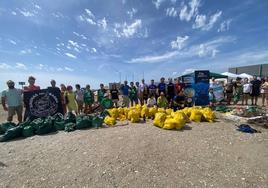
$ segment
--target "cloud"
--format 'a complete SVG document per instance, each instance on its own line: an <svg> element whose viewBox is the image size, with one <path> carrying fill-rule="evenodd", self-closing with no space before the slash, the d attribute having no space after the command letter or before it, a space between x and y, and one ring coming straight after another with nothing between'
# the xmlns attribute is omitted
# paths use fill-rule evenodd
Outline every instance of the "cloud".
<svg viewBox="0 0 268 188"><path fill-rule="evenodd" d="M32 53L32 50L30 49L24 49L26 50L21 50L20 53L21 55L30 54Z"/></svg>
<svg viewBox="0 0 268 188"><path fill-rule="evenodd" d="M77 42L70 40L68 40L68 43L72 46L78 48L80 47Z"/></svg>
<svg viewBox="0 0 268 188"><path fill-rule="evenodd" d="M0 70L6 70L11 68L11 66L5 63L0 63Z"/></svg>
<svg viewBox="0 0 268 188"><path fill-rule="evenodd" d="M11 14L15 16L18 14L14 11L12 11Z"/></svg>
<svg viewBox="0 0 268 188"><path fill-rule="evenodd" d="M216 31L221 32L228 31L230 27L230 25L232 21L232 19L228 19L228 20L223 21L220 26L220 28Z"/></svg>
<svg viewBox="0 0 268 188"><path fill-rule="evenodd" d="M55 12L51 14L52 16L58 19L63 18L64 18L64 15L62 13L58 12Z"/></svg>
<svg viewBox="0 0 268 188"><path fill-rule="evenodd" d="M65 70L72 72L75 70L73 69L68 67L64 67Z"/></svg>
<svg viewBox="0 0 268 188"><path fill-rule="evenodd" d="M77 33L78 32L73 32L73 34L77 36L82 38L82 39L86 40L87 38L85 35Z"/></svg>
<svg viewBox="0 0 268 188"><path fill-rule="evenodd" d="M185 69L182 73L182 75L188 74L193 72L197 69L189 68L187 69Z"/></svg>
<svg viewBox="0 0 268 188"><path fill-rule="evenodd" d="M91 50L94 54L95 53L97 52L96 48L91 48Z"/></svg>
<svg viewBox="0 0 268 188"><path fill-rule="evenodd" d="M172 17L176 17L178 14L177 10L173 7L169 7L171 8L167 8L166 11L166 15Z"/></svg>
<svg viewBox="0 0 268 188"><path fill-rule="evenodd" d="M194 29L199 29L207 31L213 28L214 25L218 20L221 16L222 15L222 11L217 11L216 13L211 16L210 17L207 21L207 19L206 15L197 15L195 21L194 25L193 26Z"/></svg>
<svg viewBox="0 0 268 188"><path fill-rule="evenodd" d="M176 49L180 50L184 47L186 42L189 38L189 36L185 35L187 36L182 37L178 36L176 41L172 41L170 45L171 45L172 49Z"/></svg>
<svg viewBox="0 0 268 188"><path fill-rule="evenodd" d="M154 0L151 2L155 5L156 9L159 9L160 5L166 0Z"/></svg>
<svg viewBox="0 0 268 188"><path fill-rule="evenodd" d="M180 51L169 51L163 54L159 55L151 55L130 59L132 60L127 61L127 63L157 63L177 58L181 59L186 58L200 57L201 58L207 57L212 58L216 56L216 55L219 51L219 47L226 43L230 43L235 41L235 37L220 37L200 44L194 45L188 48L184 49Z"/></svg>
<svg viewBox="0 0 268 188"><path fill-rule="evenodd" d="M23 16L27 17L31 17L35 16L35 14L31 12L24 10L19 10L19 11Z"/></svg>
<svg viewBox="0 0 268 188"><path fill-rule="evenodd" d="M18 44L13 40L9 39L9 42L14 45Z"/></svg>
<svg viewBox="0 0 268 188"><path fill-rule="evenodd" d="M41 7L40 6L36 4L37 5L34 5L35 8L41 10Z"/></svg>
<svg viewBox="0 0 268 188"><path fill-rule="evenodd" d="M98 21L98 26L102 27L104 30L107 28L107 22L105 16L103 19Z"/></svg>
<svg viewBox="0 0 268 188"><path fill-rule="evenodd" d="M65 53L65 55L71 58L75 59L78 58L74 55L70 53Z"/></svg>
<svg viewBox="0 0 268 188"><path fill-rule="evenodd" d="M114 32L116 33L117 37L124 37L129 38L133 36L137 33L140 28L142 28L142 21L139 19L136 20L132 23L128 25L126 22L124 24L120 24L116 23L115 25Z"/></svg>
<svg viewBox="0 0 268 188"><path fill-rule="evenodd" d="M170 59L178 55L178 52L176 51L171 51L173 52L168 52L161 55L150 56L146 56L132 59L129 61L127 62L130 63L155 63L162 62L162 61Z"/></svg>
<svg viewBox="0 0 268 188"><path fill-rule="evenodd" d="M129 11L127 11L127 13L130 17L131 20L138 11L136 10L138 9L133 8Z"/></svg>
<svg viewBox="0 0 268 188"><path fill-rule="evenodd" d="M180 11L180 12L179 16L181 21L185 21L189 22L198 12L198 8L200 7L200 0L190 0L190 3L189 1L188 6L183 3L183 5Z"/></svg>
<svg viewBox="0 0 268 188"><path fill-rule="evenodd" d="M88 9L85 9L86 12L89 17L94 18L95 18L94 14Z"/></svg>
<svg viewBox="0 0 268 188"><path fill-rule="evenodd" d="M17 62L15 68L25 70L27 70L27 68L25 64L21 63L18 62L18 64Z"/></svg>

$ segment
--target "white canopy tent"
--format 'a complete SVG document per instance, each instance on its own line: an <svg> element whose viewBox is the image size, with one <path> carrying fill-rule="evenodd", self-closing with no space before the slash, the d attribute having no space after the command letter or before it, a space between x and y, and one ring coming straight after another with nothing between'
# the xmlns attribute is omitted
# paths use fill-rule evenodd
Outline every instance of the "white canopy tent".
<svg viewBox="0 0 268 188"><path fill-rule="evenodd" d="M239 77L239 75L228 72L225 72L220 74L227 76L228 76L229 80L230 78L233 79L237 79L235 78Z"/></svg>
<svg viewBox="0 0 268 188"><path fill-rule="evenodd" d="M239 75L239 77L244 78L252 79L253 77L254 76L244 73L243 73Z"/></svg>

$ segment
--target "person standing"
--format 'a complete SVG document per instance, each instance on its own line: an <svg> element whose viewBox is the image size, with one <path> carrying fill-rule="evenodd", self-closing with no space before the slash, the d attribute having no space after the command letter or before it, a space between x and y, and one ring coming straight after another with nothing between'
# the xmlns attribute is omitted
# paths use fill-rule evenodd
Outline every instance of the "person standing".
<svg viewBox="0 0 268 188"><path fill-rule="evenodd" d="M266 99L266 105L268 108L268 76L267 76L261 86L262 91L263 89L262 96L262 106L264 106L265 102Z"/></svg>
<svg viewBox="0 0 268 188"><path fill-rule="evenodd" d="M1 101L3 109L8 112L7 122L12 122L13 118L14 115L17 114L18 122L21 123L22 121L23 104L22 101L22 90L20 89L15 88L15 84L12 80L8 80L7 83L8 89L3 91L1 97ZM6 105L7 103L7 107Z"/></svg>
<svg viewBox="0 0 268 188"><path fill-rule="evenodd" d="M154 80L152 78L151 83L148 87L149 91L149 96L153 95L155 98L156 100L157 96L157 93L156 95L157 90L157 86L154 84Z"/></svg>
<svg viewBox="0 0 268 188"><path fill-rule="evenodd" d="M130 91L129 96L131 104L131 106L134 106L134 101L136 106L138 103L137 89L134 85L134 82L130 82Z"/></svg>
<svg viewBox="0 0 268 188"><path fill-rule="evenodd" d="M172 103L173 98L174 100L175 92L175 87L173 83L172 78L169 78L169 83L167 85L167 99L169 103Z"/></svg>
<svg viewBox="0 0 268 188"><path fill-rule="evenodd" d="M31 76L28 78L28 81L29 85L24 87L24 92L28 92L41 90L40 89L40 87L35 85L35 79L36 81L35 77Z"/></svg>
<svg viewBox="0 0 268 188"><path fill-rule="evenodd" d="M262 81L258 80L256 75L254 75L253 78L252 82L251 80L252 87L252 91L251 95L252 105L257 105L258 99L258 98L260 95L261 82Z"/></svg>
<svg viewBox="0 0 268 188"><path fill-rule="evenodd" d="M181 90L183 90L185 86L184 83L182 83L179 79L179 77L176 81L175 88L175 92L177 96L179 94Z"/></svg>
<svg viewBox="0 0 268 188"><path fill-rule="evenodd" d="M75 85L76 90L75 93L75 97L78 107L78 114L82 113L83 112L83 108L84 100L83 102L84 94L82 90L81 91L81 86L78 84Z"/></svg>
<svg viewBox="0 0 268 188"><path fill-rule="evenodd" d="M242 104L243 106L245 101L245 105L248 105L248 100L250 95L252 91L252 84L248 82L248 78L246 78L244 79L243 88L243 95L242 100Z"/></svg>
<svg viewBox="0 0 268 188"><path fill-rule="evenodd" d="M119 96L119 92L117 88L116 89L116 84L113 84L112 87L111 91L110 89L111 97L112 101L115 107L117 108L118 106Z"/></svg>
<svg viewBox="0 0 268 188"><path fill-rule="evenodd" d="M241 82L241 78L239 77L237 77L235 82L234 85L234 90L235 88L234 93L234 104L236 105L239 101L243 92L243 86Z"/></svg>
<svg viewBox="0 0 268 188"><path fill-rule="evenodd" d="M78 114L78 108L76 100L76 96L74 92L73 93L73 89L72 86L67 86L67 91L65 93L65 98L67 106L68 112L72 112L74 111L77 116Z"/></svg>
<svg viewBox="0 0 268 188"><path fill-rule="evenodd" d="M148 87L146 83L145 85L145 81L146 80L142 79L142 83L140 85L138 89L139 89L139 97L141 105L143 105L145 102L146 104L146 102L148 98Z"/></svg>
<svg viewBox="0 0 268 188"><path fill-rule="evenodd" d="M91 113L92 109L92 105L94 102L94 94L92 90L90 89L90 85L86 85L85 91L83 95L83 100L85 104L84 113L89 114L87 113Z"/></svg>
<svg viewBox="0 0 268 188"><path fill-rule="evenodd" d="M63 111L63 115L65 115L67 111L66 106L65 93L67 90L66 86L63 84L60 85L61 90L60 88L61 94L61 99Z"/></svg>
<svg viewBox="0 0 268 188"><path fill-rule="evenodd" d="M226 97L227 101L227 105L230 105L233 95L233 90L234 86L233 81L231 78L229 81L228 79L228 82L225 87Z"/></svg>
<svg viewBox="0 0 268 188"><path fill-rule="evenodd" d="M162 92L165 96L166 94L166 86L165 79L163 76L160 80L160 81L159 85L158 83L157 92L158 95L159 97Z"/></svg>
<svg viewBox="0 0 268 188"><path fill-rule="evenodd" d="M98 102L101 103L101 102L104 97L105 92L106 94L106 89L104 88L104 84L101 83L100 86L100 88L97 93Z"/></svg>
<svg viewBox="0 0 268 188"><path fill-rule="evenodd" d="M124 81L124 84L121 88L123 100L123 103L124 107L129 107L129 93L130 87L128 86L128 82L126 81Z"/></svg>

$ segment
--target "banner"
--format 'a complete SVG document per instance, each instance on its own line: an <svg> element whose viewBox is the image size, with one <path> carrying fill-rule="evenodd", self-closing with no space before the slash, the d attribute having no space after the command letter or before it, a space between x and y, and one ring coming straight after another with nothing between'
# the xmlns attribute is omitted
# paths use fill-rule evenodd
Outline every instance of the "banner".
<svg viewBox="0 0 268 188"><path fill-rule="evenodd" d="M195 91L194 86L195 81L193 73L182 77L183 82L185 85L184 92L187 102L189 106L192 106L194 102Z"/></svg>
<svg viewBox="0 0 268 188"><path fill-rule="evenodd" d="M213 88L213 92L216 100L218 102L222 102L220 101L224 100L224 89L222 85L220 84L215 84L212 86L210 87Z"/></svg>
<svg viewBox="0 0 268 188"><path fill-rule="evenodd" d="M57 113L63 113L63 108L61 102L61 94L59 89L57 88L52 88L48 89L43 89L38 91L28 92L24 92L23 96L23 100L25 105L25 115L24 120L28 117L31 119L35 119L35 118L51 116Z"/></svg>
<svg viewBox="0 0 268 188"><path fill-rule="evenodd" d="M195 105L197 106L201 106L208 105L209 103L209 94L208 96L209 88L209 82L210 72L208 71L195 71Z"/></svg>

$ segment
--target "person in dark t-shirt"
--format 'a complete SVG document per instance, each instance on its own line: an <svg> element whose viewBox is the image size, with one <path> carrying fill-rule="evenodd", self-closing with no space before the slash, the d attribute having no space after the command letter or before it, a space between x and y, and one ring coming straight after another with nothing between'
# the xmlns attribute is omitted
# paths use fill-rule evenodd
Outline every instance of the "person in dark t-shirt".
<svg viewBox="0 0 268 188"><path fill-rule="evenodd" d="M119 92L117 88L116 89L116 84L113 84L112 87L111 91L110 89L111 97L111 98L113 102L115 107L117 108L118 107L119 95L118 97L119 93Z"/></svg>
<svg viewBox="0 0 268 188"><path fill-rule="evenodd" d="M162 77L160 80L160 84L159 82L157 89L158 91L157 92L159 96L161 92L165 93L163 94L166 95L166 87L165 78Z"/></svg>
<svg viewBox="0 0 268 188"><path fill-rule="evenodd" d="M261 81L257 79L257 76L253 76L253 80L251 81L252 87L251 98L252 96L252 105L257 105L258 99L258 98L260 95Z"/></svg>
<svg viewBox="0 0 268 188"><path fill-rule="evenodd" d="M175 87L172 81L172 78L169 78L169 83L167 85L167 99L169 103L172 101L175 95Z"/></svg>

